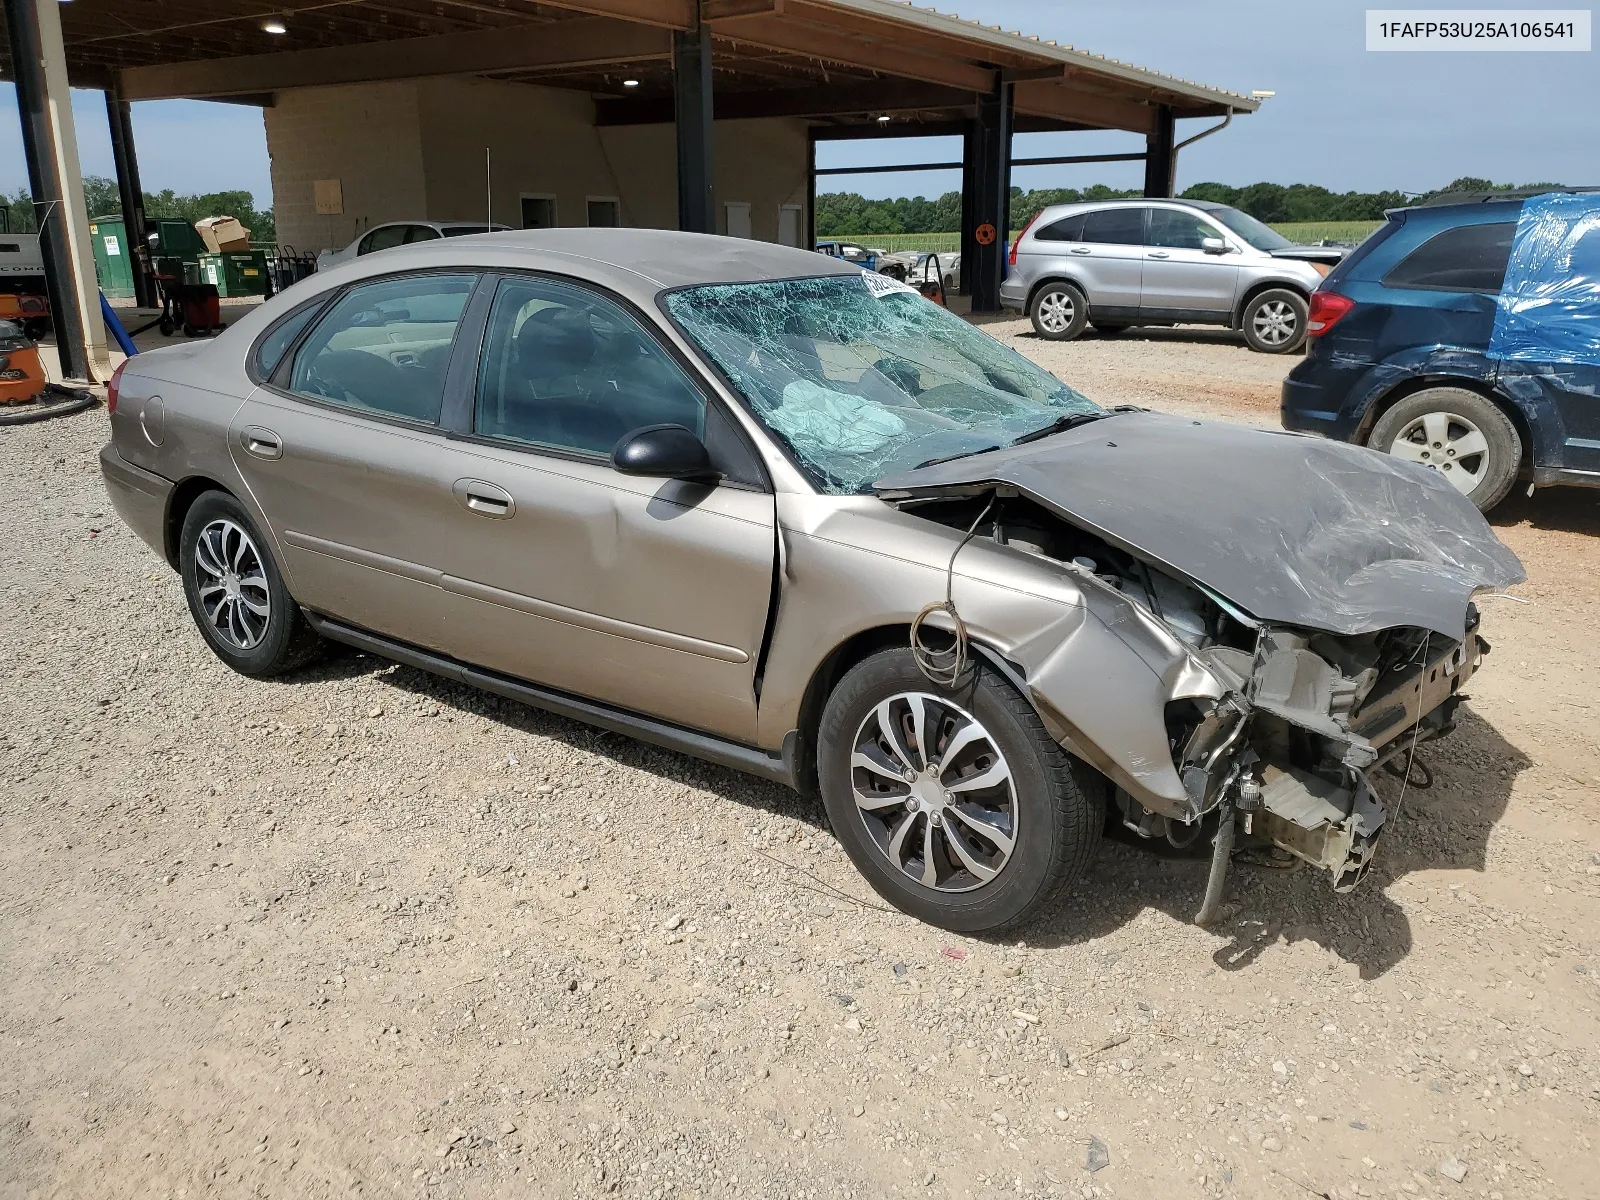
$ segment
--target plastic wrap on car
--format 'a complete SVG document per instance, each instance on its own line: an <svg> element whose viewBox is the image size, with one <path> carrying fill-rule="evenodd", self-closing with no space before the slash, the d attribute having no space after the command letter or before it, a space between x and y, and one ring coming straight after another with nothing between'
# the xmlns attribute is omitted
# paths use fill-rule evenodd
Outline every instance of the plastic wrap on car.
<svg viewBox="0 0 1600 1200"><path fill-rule="evenodd" d="M1489 349L1491 359L1600 365L1600 194L1549 194L1531 198L1523 203L1497 308Z"/></svg>

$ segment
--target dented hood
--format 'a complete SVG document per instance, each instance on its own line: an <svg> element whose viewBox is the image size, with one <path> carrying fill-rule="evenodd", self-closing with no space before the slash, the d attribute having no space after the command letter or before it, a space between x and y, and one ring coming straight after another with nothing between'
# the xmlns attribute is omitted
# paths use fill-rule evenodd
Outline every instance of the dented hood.
<svg viewBox="0 0 1600 1200"><path fill-rule="evenodd" d="M1468 601L1479 590L1503 588L1526 578L1517 557L1500 543L1475 507L1438 474L1363 448L1309 437L1147 412L1117 413L1032 443L886 476L874 486L885 499L928 496L995 485L1011 487L1080 527L1206 587L1258 619L1350 635L1399 626L1427 628L1454 639L1463 637Z"/></svg>

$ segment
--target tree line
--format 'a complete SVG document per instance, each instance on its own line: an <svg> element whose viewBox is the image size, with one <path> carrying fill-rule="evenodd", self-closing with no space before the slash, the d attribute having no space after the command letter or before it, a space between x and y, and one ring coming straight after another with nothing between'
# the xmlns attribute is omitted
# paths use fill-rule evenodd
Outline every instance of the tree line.
<svg viewBox="0 0 1600 1200"><path fill-rule="evenodd" d="M250 232L251 240L258 243L275 243L276 233L272 209L256 210L251 192L238 190L202 194L180 195L168 188L159 192L144 192L146 218L178 218L193 222L207 217L225 215L236 217ZM114 180L98 176L84 176L83 183L87 214L90 219L121 215L120 193ZM10 229L15 232L35 232L35 224L32 200L27 188L20 188L12 196L0 192L0 203L10 206Z"/></svg>
<svg viewBox="0 0 1600 1200"><path fill-rule="evenodd" d="M1411 194L1398 191L1337 193L1318 185L1259 182L1240 187L1214 182L1197 183L1184 191L1181 198L1229 204L1267 223L1381 220L1385 210L1414 204L1446 192L1525 190L1563 186L1549 183L1517 185L1494 183L1485 179L1461 177L1435 192ZM953 190L931 200L921 196L871 200L854 193L819 194L816 198L816 226L819 237L874 234L951 232L960 229L961 193ZM1011 189L1011 226L1017 230L1049 205L1141 196L1139 189L1120 190L1097 184L1087 188Z"/></svg>

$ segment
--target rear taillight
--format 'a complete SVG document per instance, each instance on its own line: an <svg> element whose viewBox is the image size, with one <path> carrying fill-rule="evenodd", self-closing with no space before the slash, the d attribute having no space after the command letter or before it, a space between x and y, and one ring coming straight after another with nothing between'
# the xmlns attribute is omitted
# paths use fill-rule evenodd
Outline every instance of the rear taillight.
<svg viewBox="0 0 1600 1200"><path fill-rule="evenodd" d="M1307 330L1309 336L1318 337L1325 334L1354 307L1355 302L1348 297L1335 292L1319 291L1312 292L1310 297Z"/></svg>
<svg viewBox="0 0 1600 1200"><path fill-rule="evenodd" d="M1008 258L1009 266L1016 266L1017 260L1019 243L1039 217L1040 213L1035 213L1024 226L1011 243Z"/></svg>
<svg viewBox="0 0 1600 1200"><path fill-rule="evenodd" d="M117 407L120 379L122 373L126 366L126 359L114 371L107 385L107 406L108 414L114 414Z"/></svg>

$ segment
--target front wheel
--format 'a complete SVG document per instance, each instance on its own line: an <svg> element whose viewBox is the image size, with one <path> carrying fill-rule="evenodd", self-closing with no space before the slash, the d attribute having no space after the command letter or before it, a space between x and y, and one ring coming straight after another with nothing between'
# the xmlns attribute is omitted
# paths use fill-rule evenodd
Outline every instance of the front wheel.
<svg viewBox="0 0 1600 1200"><path fill-rule="evenodd" d="M320 649L321 641L289 594L265 541L249 514L233 496L221 491L210 491L199 497L186 513L180 537L179 565L190 612L205 641L223 662L241 674L258 678L278 674L308 662Z"/></svg>
<svg viewBox="0 0 1600 1200"><path fill-rule="evenodd" d="M920 673L908 649L891 649L869 657L846 674L829 697L818 733L818 770L824 802L836 836L874 890L899 909L933 925L960 932L995 934L1022 926L1041 913L1086 866L1103 823L1104 785L1100 776L1074 760L1051 739L1030 704L1000 676L980 665L957 690L935 687Z"/></svg>
<svg viewBox="0 0 1600 1200"><path fill-rule="evenodd" d="M1296 349L1305 341L1307 320L1307 301L1298 293L1287 289L1275 288L1264 291L1251 299L1244 309L1241 324L1245 340L1252 350L1264 353L1286 353Z"/></svg>
<svg viewBox="0 0 1600 1200"><path fill-rule="evenodd" d="M1424 389L1398 401L1379 418L1368 437L1368 447L1437 471L1484 512L1501 502L1514 484L1522 455L1522 444L1516 428L1504 411L1482 395L1464 388L1444 386Z"/></svg>
<svg viewBox="0 0 1600 1200"><path fill-rule="evenodd" d="M1069 340L1078 336L1088 321L1088 304L1082 291L1073 284L1058 281L1045 284L1034 295L1030 305L1030 316L1035 332L1042 338L1050 340Z"/></svg>

